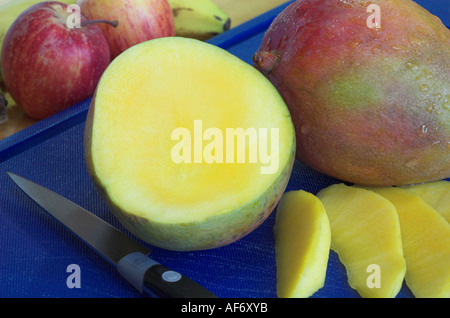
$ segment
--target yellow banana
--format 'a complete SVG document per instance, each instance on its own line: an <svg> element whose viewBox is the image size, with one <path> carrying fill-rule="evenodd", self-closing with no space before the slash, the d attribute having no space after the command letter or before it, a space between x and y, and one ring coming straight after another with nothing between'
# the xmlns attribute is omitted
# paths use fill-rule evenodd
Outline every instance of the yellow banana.
<svg viewBox="0 0 450 318"><path fill-rule="evenodd" d="M206 40L214 36L222 33L230 28L231 21L228 15L216 4L211 0L169 0L174 16L176 32L176 35L184 37L195 38L201 40Z"/></svg>
<svg viewBox="0 0 450 318"><path fill-rule="evenodd" d="M44 2L44 0L0 0L0 54L2 48L3 40L9 28L16 18L26 9L32 5L40 2ZM75 4L77 0L58 0L64 3L71 4ZM3 82L0 69L0 71L0 82Z"/></svg>

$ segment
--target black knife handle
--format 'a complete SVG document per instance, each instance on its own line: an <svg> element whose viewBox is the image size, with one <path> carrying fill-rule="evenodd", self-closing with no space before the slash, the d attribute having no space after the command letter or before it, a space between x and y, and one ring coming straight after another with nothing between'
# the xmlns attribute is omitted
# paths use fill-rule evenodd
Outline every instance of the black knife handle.
<svg viewBox="0 0 450 318"><path fill-rule="evenodd" d="M156 296L160 298L216 298L215 295L194 281L160 264L151 267L147 270L144 276L143 289L146 294L150 296Z"/></svg>
<svg viewBox="0 0 450 318"><path fill-rule="evenodd" d="M197 283L186 277L162 265L143 254L139 252L135 252L125 256L118 262L117 267L120 274L137 289L146 296L164 298L216 298L215 295Z"/></svg>

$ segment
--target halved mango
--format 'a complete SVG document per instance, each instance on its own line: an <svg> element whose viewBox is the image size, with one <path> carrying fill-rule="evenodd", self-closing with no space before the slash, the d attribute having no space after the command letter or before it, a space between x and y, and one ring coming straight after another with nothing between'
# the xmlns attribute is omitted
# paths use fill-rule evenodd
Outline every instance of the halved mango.
<svg viewBox="0 0 450 318"><path fill-rule="evenodd" d="M272 212L284 192L293 164L295 152L295 131L287 106L271 83L253 67L221 48L198 40L175 37L166 37L145 42L132 47L113 60L102 76L91 104L86 122L85 141L85 155L87 168L97 190L116 216L129 231L150 244L172 250L196 250L213 248L232 243L256 229Z"/></svg>
<svg viewBox="0 0 450 318"><path fill-rule="evenodd" d="M336 184L320 191L317 196L322 202L330 220L332 240L331 247L338 254L341 261L345 266L347 271L349 284L363 297L372 298L387 298L395 297L401 288L406 269L403 253L399 220L394 205L386 199L376 193L366 190L341 184Z"/></svg>
<svg viewBox="0 0 450 318"><path fill-rule="evenodd" d="M450 224L429 205L417 195L405 189L392 187L390 188L385 187L381 188L368 188L385 197L395 205L399 217L401 230L404 254L407 266L406 283L416 297L425 298L446 298L450 297Z"/></svg>
<svg viewBox="0 0 450 318"><path fill-rule="evenodd" d="M450 223L450 182L443 180L441 181L437 181L419 184L411 186L404 187L404 188L417 194L429 204Z"/></svg>
<svg viewBox="0 0 450 318"><path fill-rule="evenodd" d="M287 192L282 198L277 209L276 220L274 228L275 246L277 270L277 293L279 298L306 298L312 295L324 285L331 241L329 220L322 204L316 196L303 190Z"/></svg>

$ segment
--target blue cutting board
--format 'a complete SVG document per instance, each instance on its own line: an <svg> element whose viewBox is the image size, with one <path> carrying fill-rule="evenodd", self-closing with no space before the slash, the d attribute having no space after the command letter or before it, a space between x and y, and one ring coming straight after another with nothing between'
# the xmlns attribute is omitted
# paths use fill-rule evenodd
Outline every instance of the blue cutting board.
<svg viewBox="0 0 450 318"><path fill-rule="evenodd" d="M10 171L30 179L66 197L94 213L129 234L112 215L93 187L86 170L83 155L83 137L84 125L90 98L7 138L0 141L0 298L81 298L142 297L113 268L32 201L7 177L6 172ZM274 222L275 212L264 223L247 237L225 247L200 252L173 252L151 247L153 258L197 281L222 298L276 298L276 270L272 229ZM258 49L265 31L273 19L290 3L287 3L211 40L212 44L222 47L249 63L254 52ZM352 298L360 296L348 285L345 269L335 253L331 251L325 284L313 297L322 298ZM302 189L315 194L321 189L339 181L316 172L296 161L287 191ZM450 25L450 8L448 0L419 0L418 2L433 13L441 17L446 25ZM70 264L77 264L80 268L81 288L69 288L67 283L70 273L66 271ZM397 297L413 297L405 284Z"/></svg>

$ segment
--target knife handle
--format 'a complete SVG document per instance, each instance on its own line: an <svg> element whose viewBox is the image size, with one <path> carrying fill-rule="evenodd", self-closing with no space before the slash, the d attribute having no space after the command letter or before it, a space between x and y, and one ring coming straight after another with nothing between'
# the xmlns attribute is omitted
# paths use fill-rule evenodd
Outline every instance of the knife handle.
<svg viewBox="0 0 450 318"><path fill-rule="evenodd" d="M160 264L151 267L145 272L143 285L145 293L150 296L156 296L162 298L216 298L215 295L194 281Z"/></svg>
<svg viewBox="0 0 450 318"><path fill-rule="evenodd" d="M118 262L117 267L120 274L137 289L146 296L164 298L216 298L215 295L197 283L186 277L162 265L143 254L139 252L135 252L125 256Z"/></svg>

